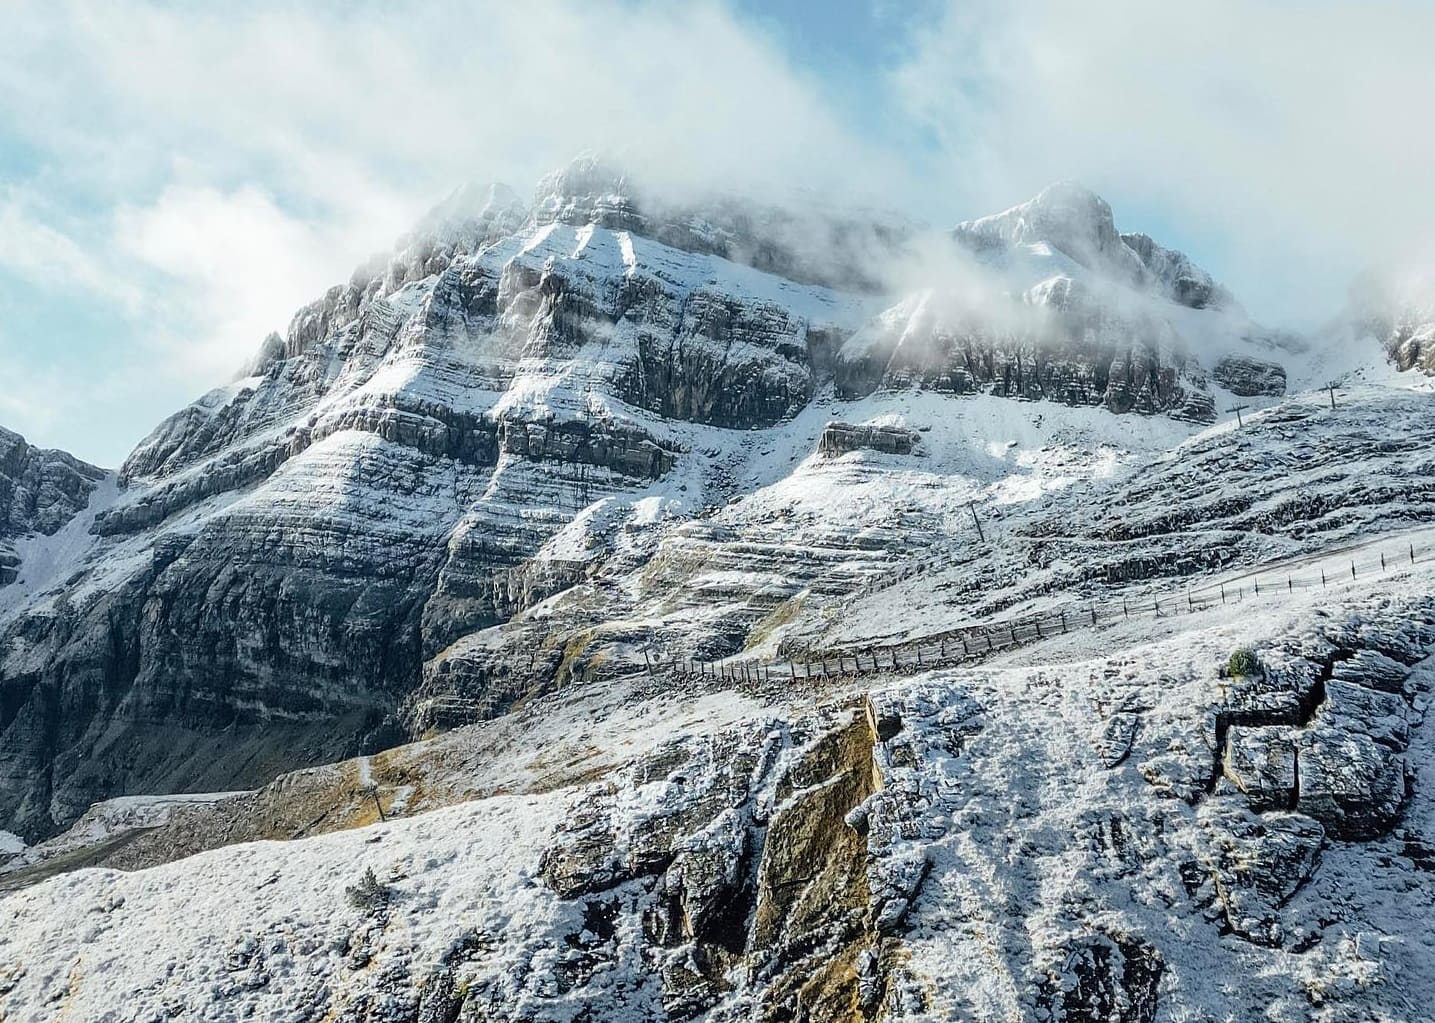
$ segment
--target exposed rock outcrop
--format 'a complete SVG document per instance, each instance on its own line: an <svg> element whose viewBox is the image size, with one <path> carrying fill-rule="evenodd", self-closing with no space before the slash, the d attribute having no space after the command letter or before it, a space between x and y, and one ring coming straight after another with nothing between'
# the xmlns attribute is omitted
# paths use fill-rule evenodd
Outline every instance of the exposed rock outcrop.
<svg viewBox="0 0 1435 1023"><path fill-rule="evenodd" d="M1245 356L1224 356L1212 367L1212 376L1222 386L1239 396L1245 397L1264 396L1280 396L1285 393L1287 381L1285 369L1278 364Z"/></svg>
<svg viewBox="0 0 1435 1023"><path fill-rule="evenodd" d="M91 495L106 474L104 470L84 462L62 451L36 448L16 433L0 427L0 587L13 581L19 571L20 559L13 546L13 540L32 534L53 535L88 504Z"/></svg>
<svg viewBox="0 0 1435 1023"><path fill-rule="evenodd" d="M833 421L825 426L819 440L818 451L824 455L833 456L865 449L887 454L908 455L913 453L919 443L920 435L914 431L899 427L864 424L851 424Z"/></svg>

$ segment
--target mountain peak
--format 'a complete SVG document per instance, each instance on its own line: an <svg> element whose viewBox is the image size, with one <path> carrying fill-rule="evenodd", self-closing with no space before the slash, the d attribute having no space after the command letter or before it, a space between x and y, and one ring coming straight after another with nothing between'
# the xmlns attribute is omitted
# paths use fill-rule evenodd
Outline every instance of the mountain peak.
<svg viewBox="0 0 1435 1023"><path fill-rule="evenodd" d="M639 229L642 223L629 177L597 154L581 154L566 166L543 177L536 188L533 206L538 223L594 224L615 229Z"/></svg>
<svg viewBox="0 0 1435 1023"><path fill-rule="evenodd" d="M1032 199L999 213L956 225L954 236L979 251L995 248L1046 243L1081 264L1090 267L1115 264L1125 276L1139 275L1139 263L1124 245L1116 229L1110 205L1096 193L1073 181L1063 180L1046 187Z"/></svg>
<svg viewBox="0 0 1435 1023"><path fill-rule="evenodd" d="M979 254L1016 248L1043 245L1061 253L1079 265L1125 285L1159 291L1178 304L1193 308L1234 307L1234 299L1204 270L1190 261L1183 253L1162 246L1145 234L1118 232L1110 203L1088 188L1073 180L1062 180L1046 187L1030 200L993 215L961 223L953 231L954 238Z"/></svg>

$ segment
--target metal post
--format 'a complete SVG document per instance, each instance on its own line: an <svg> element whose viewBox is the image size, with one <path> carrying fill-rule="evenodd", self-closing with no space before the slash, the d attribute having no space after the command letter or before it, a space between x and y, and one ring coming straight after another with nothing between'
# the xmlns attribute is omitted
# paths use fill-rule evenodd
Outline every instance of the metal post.
<svg viewBox="0 0 1435 1023"><path fill-rule="evenodd" d="M974 505L974 501L969 501L969 510L972 516L979 536L979 540L984 542L984 535L979 518Z"/></svg>

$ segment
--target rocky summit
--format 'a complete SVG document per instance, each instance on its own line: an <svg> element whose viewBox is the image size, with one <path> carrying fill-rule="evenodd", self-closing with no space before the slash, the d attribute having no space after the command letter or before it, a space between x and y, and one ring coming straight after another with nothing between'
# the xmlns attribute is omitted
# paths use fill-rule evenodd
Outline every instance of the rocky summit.
<svg viewBox="0 0 1435 1023"><path fill-rule="evenodd" d="M1371 298L1308 338L1262 327L1208 272L1145 234L1123 232L1105 200L1068 182L1004 212L936 231L879 213L721 196L673 197L587 157L543 179L529 201L501 185L469 185L261 343L240 376L162 422L113 474L0 434L0 1018L352 1020L391 1023L503 1020L1414 1020L1426 1018L1435 965L1423 922L1435 906L1435 757L1426 712L1435 675L1435 407L1422 305Z"/></svg>

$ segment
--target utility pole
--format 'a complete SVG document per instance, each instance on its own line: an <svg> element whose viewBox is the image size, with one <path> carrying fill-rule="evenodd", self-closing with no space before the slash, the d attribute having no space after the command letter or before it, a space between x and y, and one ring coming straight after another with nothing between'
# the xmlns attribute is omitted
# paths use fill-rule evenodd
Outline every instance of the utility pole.
<svg viewBox="0 0 1435 1023"><path fill-rule="evenodd" d="M1251 407L1247 405L1236 405L1226 411L1229 412L1233 412L1237 415L1238 421L1238 428L1243 428L1243 420L1241 416L1241 411Z"/></svg>
<svg viewBox="0 0 1435 1023"><path fill-rule="evenodd" d="M974 501L969 501L969 510L972 516L979 536L979 540L984 542L984 535L978 515L974 505Z"/></svg>

